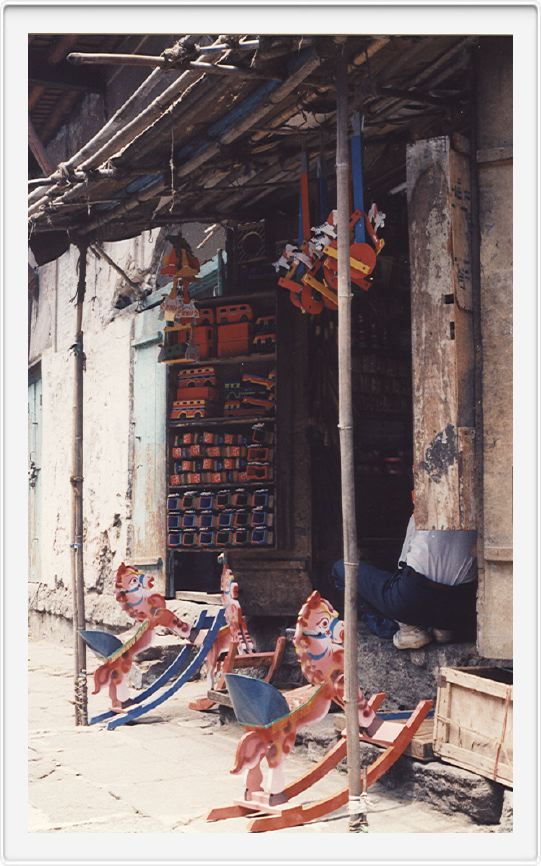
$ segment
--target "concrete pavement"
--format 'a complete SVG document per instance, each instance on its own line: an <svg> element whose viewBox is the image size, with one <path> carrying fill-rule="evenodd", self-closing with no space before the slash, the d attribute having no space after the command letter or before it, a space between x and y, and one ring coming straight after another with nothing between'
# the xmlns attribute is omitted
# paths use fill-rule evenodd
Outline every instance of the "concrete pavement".
<svg viewBox="0 0 541 866"><path fill-rule="evenodd" d="M204 682L191 682L165 704L133 725L110 732L99 726L75 728L72 687L73 668L71 650L67 646L46 641L30 641L29 646L29 805L28 828L30 832L125 832L240 833L247 827L244 818L208 824L204 818L211 807L228 804L241 795L242 778L229 774L241 729L234 725L220 725L217 713L201 714L188 710L188 700L204 692ZM391 795L376 784L370 791L369 828L372 833L469 833L493 830L476 824L463 814L445 815L426 804ZM342 811L325 820L283 832L346 833L348 816ZM299 749L285 763L288 780L304 772L312 764L305 750ZM332 771L311 791L319 796L337 791L347 783L345 775ZM89 697L92 714L108 707L106 693ZM92 671L96 663L89 652L88 665Z"/></svg>

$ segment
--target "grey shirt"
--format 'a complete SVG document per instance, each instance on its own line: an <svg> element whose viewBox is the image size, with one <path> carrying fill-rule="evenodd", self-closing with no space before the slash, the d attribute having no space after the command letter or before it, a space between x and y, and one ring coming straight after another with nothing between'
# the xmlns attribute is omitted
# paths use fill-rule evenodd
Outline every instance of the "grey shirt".
<svg viewBox="0 0 541 866"><path fill-rule="evenodd" d="M461 530L416 530L413 514L409 522L399 561L404 562L416 571L434 582L450 585L458 585L476 580L476 532Z"/></svg>

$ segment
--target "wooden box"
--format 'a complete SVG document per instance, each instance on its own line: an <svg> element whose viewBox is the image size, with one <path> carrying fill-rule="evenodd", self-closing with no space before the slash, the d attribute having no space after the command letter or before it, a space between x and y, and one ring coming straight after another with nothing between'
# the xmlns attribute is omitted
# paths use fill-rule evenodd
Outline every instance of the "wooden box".
<svg viewBox="0 0 541 866"><path fill-rule="evenodd" d="M513 787L513 676L511 670L494 668L442 668L439 675L434 732L434 752L447 762L474 772L509 787Z"/></svg>

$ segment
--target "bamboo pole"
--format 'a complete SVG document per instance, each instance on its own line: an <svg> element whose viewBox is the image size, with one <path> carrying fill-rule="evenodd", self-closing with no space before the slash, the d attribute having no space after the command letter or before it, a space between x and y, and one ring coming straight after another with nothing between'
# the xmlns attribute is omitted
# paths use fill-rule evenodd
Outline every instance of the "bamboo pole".
<svg viewBox="0 0 541 866"><path fill-rule="evenodd" d="M155 69L150 74L101 129L72 156L64 163L64 168L71 170L77 168L86 161L99 149L114 136L128 123L141 114L140 105L147 105L157 87L161 87L163 80L162 69ZM55 182L45 195L38 189L32 192L28 197L29 206L34 204L40 206L48 201L50 197L62 187L63 172L58 169L50 176ZM176 50L183 46L189 47L195 43L198 37L194 35L188 35L176 42L172 50Z"/></svg>
<svg viewBox="0 0 541 866"><path fill-rule="evenodd" d="M68 61L76 65L110 65L155 67L163 69L172 69L176 68L167 59L160 55L113 54L83 53L74 52L68 55ZM275 76L269 76L250 69L229 65L214 65L205 61L191 61L187 64L191 69L204 71L217 75L230 75L255 80L283 80Z"/></svg>
<svg viewBox="0 0 541 866"><path fill-rule="evenodd" d="M338 362L339 418L343 535L345 578L344 621L345 629L344 645L345 673L345 708L347 739L347 762L349 797L349 832L361 832L361 791L358 707L357 610L357 575L358 557L355 500L351 371L351 287L349 261L349 212L350 208L349 181L348 120L348 88L347 67L343 44L338 44L337 56L336 99L337 146L336 151L338 278Z"/></svg>
<svg viewBox="0 0 541 866"><path fill-rule="evenodd" d="M259 38L252 40L239 41L234 43L225 43L223 47L229 48L233 50L256 50L259 46ZM207 46L197 45L196 48L199 53L216 53L222 48L213 44Z"/></svg>
<svg viewBox="0 0 541 866"><path fill-rule="evenodd" d="M161 55L126 54L104 53L87 53L73 52L68 55L67 61L75 65L110 65L133 66L147 66L163 68L172 68L170 63Z"/></svg>
<svg viewBox="0 0 541 866"><path fill-rule="evenodd" d="M232 144L240 138L262 119L272 112L273 107L294 91L320 64L320 58L311 50L306 55L304 60L287 79L270 94L262 95L258 105L245 117L235 122L231 120L217 141L210 141L179 167L176 174L177 180L189 175L219 154L221 147ZM91 221L81 228L81 233L87 235L105 224L125 215L145 201L155 196L166 186L161 179L145 190L126 200L122 205Z"/></svg>
<svg viewBox="0 0 541 866"><path fill-rule="evenodd" d="M75 724L79 725L88 725L87 683L86 678L86 647L79 630L85 628L84 560L83 553L83 391L84 357L82 324L83 306L86 283L86 268L87 250L86 246L79 246L79 271L76 300L76 328L75 341L73 346L74 362L73 408L72 471L70 480L72 485L72 541L71 545L73 606L73 622L75 665L74 693L75 707Z"/></svg>

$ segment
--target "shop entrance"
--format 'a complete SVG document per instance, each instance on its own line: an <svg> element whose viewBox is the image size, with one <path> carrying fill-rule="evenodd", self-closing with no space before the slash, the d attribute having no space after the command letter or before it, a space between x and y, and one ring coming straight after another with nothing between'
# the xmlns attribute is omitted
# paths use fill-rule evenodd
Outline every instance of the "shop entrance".
<svg viewBox="0 0 541 866"><path fill-rule="evenodd" d="M407 217L405 195L399 194L381 202L381 209L390 215L384 230L385 248L379 256L372 286L368 292L355 290L352 306L352 377L354 417L356 504L358 538L362 558L382 568L393 569L396 565L411 511L412 469L411 328ZM310 322L310 382L313 526L313 580L316 587L326 592L332 563L342 557L342 530L338 407L337 315L326 313Z"/></svg>

